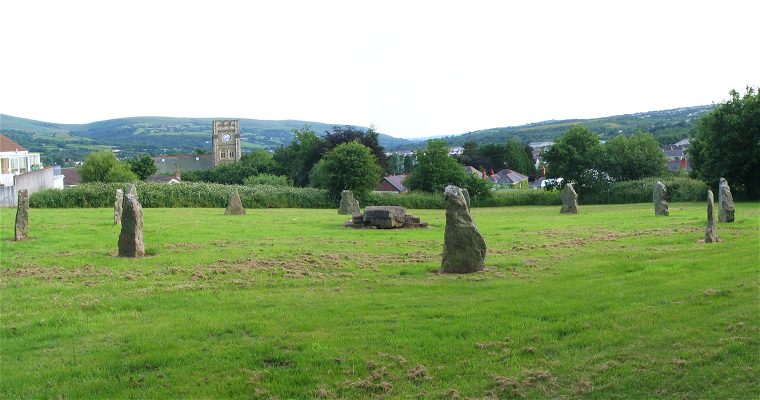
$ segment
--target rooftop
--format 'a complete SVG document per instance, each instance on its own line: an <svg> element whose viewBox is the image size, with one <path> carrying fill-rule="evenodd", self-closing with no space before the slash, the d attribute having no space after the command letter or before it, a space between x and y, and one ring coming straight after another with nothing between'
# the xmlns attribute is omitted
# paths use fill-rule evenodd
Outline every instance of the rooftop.
<svg viewBox="0 0 760 400"><path fill-rule="evenodd" d="M27 149L20 145L4 135L0 134L0 151L4 152L21 151L28 151Z"/></svg>

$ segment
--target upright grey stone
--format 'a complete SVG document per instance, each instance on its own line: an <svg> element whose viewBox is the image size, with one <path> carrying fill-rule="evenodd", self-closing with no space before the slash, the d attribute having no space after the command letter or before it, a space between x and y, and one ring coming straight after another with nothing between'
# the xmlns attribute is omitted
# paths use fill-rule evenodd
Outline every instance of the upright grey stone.
<svg viewBox="0 0 760 400"><path fill-rule="evenodd" d="M578 210L578 197L571 183L567 183L561 192L561 199L563 204L560 213L568 213L577 214Z"/></svg>
<svg viewBox="0 0 760 400"><path fill-rule="evenodd" d="M228 205L225 210L225 215L245 215L246 211L242 204L239 194L237 190L236 190L231 193L229 200Z"/></svg>
<svg viewBox="0 0 760 400"><path fill-rule="evenodd" d="M717 241L717 232L715 219L714 214L714 198L712 190L708 190L707 195L707 224L705 232L705 243L712 243Z"/></svg>
<svg viewBox="0 0 760 400"><path fill-rule="evenodd" d="M19 190L18 192L17 210L15 222L15 241L19 241L28 239L28 233L29 225L28 221L29 209L29 198L27 189Z"/></svg>
<svg viewBox="0 0 760 400"><path fill-rule="evenodd" d="M136 185L135 184L131 184L127 193L128 194L137 198L138 197L139 197L136 189Z"/></svg>
<svg viewBox="0 0 760 400"><path fill-rule="evenodd" d="M730 188L725 178L720 178L719 191L719 209L718 207L719 222L734 222L735 218L735 207Z"/></svg>
<svg viewBox="0 0 760 400"><path fill-rule="evenodd" d="M444 196L447 205L446 212L446 222L442 263L439 272L450 273L467 273L479 271L485 268L486 245L485 241L475 225L469 212L464 195L461 189L452 185L445 187Z"/></svg>
<svg viewBox="0 0 760 400"><path fill-rule="evenodd" d="M461 190L464 196L466 201L467 207L469 210L471 207L471 201L469 193L470 192L466 189L462 188Z"/></svg>
<svg viewBox="0 0 760 400"><path fill-rule="evenodd" d="M115 193L114 212L114 224L121 224L121 218L123 206L123 200L124 194L122 189L116 189Z"/></svg>
<svg viewBox="0 0 760 400"><path fill-rule="evenodd" d="M668 206L666 198L667 191L665 185L661 181L657 181L654 187L653 194L653 200L655 208L655 214L658 215L669 216Z"/></svg>
<svg viewBox="0 0 760 400"><path fill-rule="evenodd" d="M122 257L143 257L145 254L142 227L143 229L143 214L141 204L136 196L126 193L123 199L123 206L121 230L118 242L118 255Z"/></svg>
<svg viewBox="0 0 760 400"><path fill-rule="evenodd" d="M339 207L338 213L341 214L353 215L360 214L360 207L358 201L354 197L352 191L348 190L343 190L341 193L341 199Z"/></svg>

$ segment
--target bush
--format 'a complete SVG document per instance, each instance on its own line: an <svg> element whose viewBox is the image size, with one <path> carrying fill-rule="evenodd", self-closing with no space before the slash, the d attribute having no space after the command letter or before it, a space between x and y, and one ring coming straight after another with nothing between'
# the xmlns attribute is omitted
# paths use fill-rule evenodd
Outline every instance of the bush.
<svg viewBox="0 0 760 400"><path fill-rule="evenodd" d="M702 181L686 177L673 176L664 178L647 178L638 180L615 182L605 186L603 190L592 193L578 193L579 201L583 204L615 204L652 202L653 187L658 180L662 181L667 188L667 201L677 202L696 201L702 201L706 200L707 185Z"/></svg>
<svg viewBox="0 0 760 400"><path fill-rule="evenodd" d="M338 208L338 201L328 195L327 191L319 189L263 185L248 186L215 184L195 182L184 182L177 184L151 183L137 183L137 191L142 205L147 208L198 207L221 208L226 207L231 191L238 190L245 208ZM66 208L113 207L115 189L120 188L126 191L129 185L121 183L88 183L62 190L50 189L34 193L30 198L30 206L36 208ZM652 202L652 190L657 178L612 183L602 194L578 193L583 204L627 203ZM561 205L560 191L532 190L514 190L495 193L489 198L473 198L473 207L494 207L528 205ZM396 194L371 192L359 199L361 206L380 205L395 205L413 209L441 209L445 208L442 194L415 192ZM703 182L694 179L681 177L662 178L668 190L668 201L705 201L707 185Z"/></svg>
<svg viewBox="0 0 760 400"><path fill-rule="evenodd" d="M265 185L276 186L289 187L293 187L294 185L293 181L289 177L280 175L275 175L263 173L258 175L246 177L243 182L245 186Z"/></svg>
<svg viewBox="0 0 760 400"><path fill-rule="evenodd" d="M503 192L496 192L489 198L474 199L473 203L473 207L499 207L508 206L531 205L561 205L560 191L534 190L511 190Z"/></svg>
<svg viewBox="0 0 760 400"><path fill-rule="evenodd" d="M137 183L137 191L142 207L150 208L167 207L202 207L221 208L226 207L230 193L238 189L244 208L337 208L338 204L334 199L329 198L325 190L264 185L247 186L214 184L195 182L185 182L177 184L151 183ZM41 208L68 208L113 207L115 191L117 188L128 189L128 185L112 183L91 183L61 190L51 189L34 193L30 198L30 207Z"/></svg>
<svg viewBox="0 0 760 400"><path fill-rule="evenodd" d="M378 206L382 205L393 206L400 206L411 209L441 209L445 208L442 194L436 194L420 192L410 192L401 194L372 192L358 199L362 207L369 206Z"/></svg>

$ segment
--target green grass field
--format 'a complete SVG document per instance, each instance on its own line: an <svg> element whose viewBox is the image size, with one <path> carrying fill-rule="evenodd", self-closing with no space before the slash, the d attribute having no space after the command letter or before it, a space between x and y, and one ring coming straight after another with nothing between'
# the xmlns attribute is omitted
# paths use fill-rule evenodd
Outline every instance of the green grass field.
<svg viewBox="0 0 760 400"><path fill-rule="evenodd" d="M345 219L334 210L256 209L243 216L225 216L222 209L145 209L145 242L149 256L139 260L115 257L119 227L113 225L111 209L31 209L30 241L12 242L15 210L0 209L2 272L0 330L0 398L426 398L593 398L752 399L760 397L760 347L760 203L738 203L736 223L718 225L719 244L703 244L706 211L704 203L674 203L669 217L655 217L651 204L581 206L579 215L559 215L559 206L474 209L473 216L488 245L487 271L468 275L441 275L434 273L440 262L445 221L443 210L412 210L432 227L418 230L352 230L341 227Z"/></svg>

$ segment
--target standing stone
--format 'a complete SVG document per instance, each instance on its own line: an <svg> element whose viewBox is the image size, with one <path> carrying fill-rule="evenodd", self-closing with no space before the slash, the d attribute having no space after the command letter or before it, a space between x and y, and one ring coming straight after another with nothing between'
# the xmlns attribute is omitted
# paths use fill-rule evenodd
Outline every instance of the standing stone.
<svg viewBox="0 0 760 400"><path fill-rule="evenodd" d="M735 212L735 208L730 188L725 178L721 178L719 186L719 207L718 212L719 218L719 222L734 222L735 218L734 216Z"/></svg>
<svg viewBox="0 0 760 400"><path fill-rule="evenodd" d="M466 189L462 188L461 190L465 198L468 210L471 208L471 201L468 189Z"/></svg>
<svg viewBox="0 0 760 400"><path fill-rule="evenodd" d="M246 211L243 206L237 189L231 193L229 200L228 205L225 210L225 215L245 215Z"/></svg>
<svg viewBox="0 0 760 400"><path fill-rule="evenodd" d="M358 201L354 197L352 191L348 190L343 190L341 193L341 199L339 207L338 213L341 214L353 215L360 214L360 207Z"/></svg>
<svg viewBox="0 0 760 400"><path fill-rule="evenodd" d="M27 188L22 190L18 191L18 195L17 210L15 224L15 241L19 241L28 239L28 226L29 204L29 198Z"/></svg>
<svg viewBox="0 0 760 400"><path fill-rule="evenodd" d="M669 214L667 201L665 199L667 192L665 185L661 181L657 181L654 187L653 196L653 200L655 208L655 214L658 215L668 216Z"/></svg>
<svg viewBox="0 0 760 400"><path fill-rule="evenodd" d="M143 215L141 205L137 197L126 193L123 199L123 206L121 230L118 242L118 255L122 257L143 257L145 254L142 227L143 229Z"/></svg>
<svg viewBox="0 0 760 400"><path fill-rule="evenodd" d="M444 196L447 205L443 257L440 272L449 273L468 273L483 270L486 253L486 243L476 227L468 210L465 198L461 189L452 185L445 187Z"/></svg>
<svg viewBox="0 0 760 400"><path fill-rule="evenodd" d="M116 189L115 193L114 212L114 224L121 224L121 219L123 204L123 198L124 194L122 189Z"/></svg>
<svg viewBox="0 0 760 400"><path fill-rule="evenodd" d="M137 198L138 196L135 184L131 184L127 194L133 196Z"/></svg>
<svg viewBox="0 0 760 400"><path fill-rule="evenodd" d="M561 197L563 205L559 213L568 213L577 214L578 210L578 197L571 183L567 183L561 192Z"/></svg>
<svg viewBox="0 0 760 400"><path fill-rule="evenodd" d="M705 243L710 243L717 242L717 233L716 224L714 216L714 198L712 190L708 190L707 195L707 224L705 232Z"/></svg>

